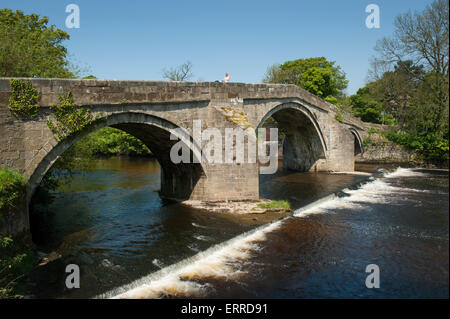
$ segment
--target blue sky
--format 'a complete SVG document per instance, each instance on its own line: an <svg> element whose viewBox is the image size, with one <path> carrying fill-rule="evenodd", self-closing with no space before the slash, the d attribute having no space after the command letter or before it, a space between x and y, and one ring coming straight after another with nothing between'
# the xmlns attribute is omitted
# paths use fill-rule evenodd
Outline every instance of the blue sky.
<svg viewBox="0 0 450 319"><path fill-rule="evenodd" d="M269 1L263 0L196 0L186 1L164 0L88 0L55 1L41 0L2 0L0 7L48 16L51 23L68 32L72 38L65 42L73 61L82 67L88 67L91 73L98 78L132 80L162 80L162 68L177 66L189 59L193 65L194 80L208 81L221 80L227 70L233 82L260 83L269 65L299 58L322 56L334 61L346 72L349 82L348 93L352 94L365 83L370 58L374 53L373 49L378 39L392 34L394 17L409 10L421 10L432 0L273 0ZM380 29L369 29L365 27L366 6L373 3L380 7L381 25ZM72 2L80 7L80 29L66 29L65 22L67 15L64 8Z"/></svg>

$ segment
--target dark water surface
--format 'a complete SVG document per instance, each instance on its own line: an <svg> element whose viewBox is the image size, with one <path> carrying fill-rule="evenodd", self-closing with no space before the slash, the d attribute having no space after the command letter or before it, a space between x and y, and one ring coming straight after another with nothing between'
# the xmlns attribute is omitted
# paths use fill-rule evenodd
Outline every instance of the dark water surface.
<svg viewBox="0 0 450 319"><path fill-rule="evenodd" d="M35 205L32 209L32 236L40 251L60 257L37 269L28 281L24 291L28 297L87 298L108 292L107 297L126 292L122 297L248 297L281 298L448 297L448 171L400 169L347 193L351 196L339 198L297 213L295 217L262 228L242 238L237 236L256 227L237 216L206 212L179 204L164 203L159 197L160 176L159 166L155 160L143 159L111 158L97 161L94 169L76 176L69 184L60 187L53 202L49 206ZM295 210L321 197L365 178L360 176L319 173L291 173L281 172L274 175L261 175L261 197L289 200ZM70 263L78 264L81 270L81 289L65 289L65 266ZM365 267L369 264L379 265L381 288L368 290L365 285ZM118 288L140 279L136 289ZM174 270L165 267L184 260L181 266ZM375 170L375 166L367 166L363 170ZM186 259L206 250L202 255ZM232 242L221 243L234 238ZM146 278L152 272L154 277Z"/></svg>

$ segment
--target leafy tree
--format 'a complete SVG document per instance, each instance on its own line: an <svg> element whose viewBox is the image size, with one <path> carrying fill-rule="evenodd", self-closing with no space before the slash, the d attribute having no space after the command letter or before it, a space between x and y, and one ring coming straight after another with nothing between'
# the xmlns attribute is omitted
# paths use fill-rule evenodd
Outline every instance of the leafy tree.
<svg viewBox="0 0 450 319"><path fill-rule="evenodd" d="M350 96L349 98L352 108L354 115L361 118L364 122L370 122L380 124L382 123L382 116L381 112L383 111L381 102L380 102L373 98L370 94L370 87L366 86L367 87L360 88L355 95Z"/></svg>
<svg viewBox="0 0 450 319"><path fill-rule="evenodd" d="M385 72L379 79L367 85L371 87L370 93L371 98L377 100L380 104L381 109L391 114L395 117L397 124L401 127L405 127L412 123L411 120L417 119L417 115L415 110L417 107L415 96L417 94L420 83L420 78L424 76L423 66L414 66L412 61L400 61L394 66L394 70Z"/></svg>
<svg viewBox="0 0 450 319"><path fill-rule="evenodd" d="M371 72L372 82L367 85L370 89L369 96L377 102L382 104L382 108L392 114L395 118L397 126L386 137L420 155L425 159L435 162L444 161L448 166L449 153L449 41L449 0L435 0L421 12L408 12L397 17L395 21L395 31L392 37L386 37L378 41L376 48L378 55L374 60Z"/></svg>
<svg viewBox="0 0 450 319"><path fill-rule="evenodd" d="M273 83L294 84L314 94L331 102L335 102L344 95L344 90L346 89L348 82L345 77L345 74L339 66L335 66L335 61L327 61L325 57L314 57L316 58L300 59L292 61L288 61L280 65L274 65L269 67L263 80L266 83Z"/></svg>
<svg viewBox="0 0 450 319"><path fill-rule="evenodd" d="M69 34L60 29L56 29L54 25L48 26L48 17L41 17L36 14L26 15L21 11L13 11L9 9L0 9L0 76L7 77L46 77L69 78L75 76L69 69L69 63L67 59L67 50L62 44L63 41L69 39Z"/></svg>
<svg viewBox="0 0 450 319"><path fill-rule="evenodd" d="M393 37L380 39L375 49L378 53L373 64L372 76L374 80L382 80L382 85L385 95L391 95L385 101L387 107L396 109L397 116L401 119L400 124L419 133L432 132L442 136L448 129L449 89L449 0L435 0L421 12L408 12L397 17L394 24L395 30ZM410 114L409 118L406 114Z"/></svg>

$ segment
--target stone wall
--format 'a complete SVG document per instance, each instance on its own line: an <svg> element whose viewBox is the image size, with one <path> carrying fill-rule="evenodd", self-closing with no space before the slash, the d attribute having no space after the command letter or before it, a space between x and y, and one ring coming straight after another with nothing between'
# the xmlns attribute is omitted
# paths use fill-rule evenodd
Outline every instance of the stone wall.
<svg viewBox="0 0 450 319"><path fill-rule="evenodd" d="M389 129L389 126L372 123L364 123L365 132L364 137L364 152L355 156L355 161L360 162L392 161L401 162L407 162L415 160L415 155L409 152L401 146L394 143L385 138L384 136L378 133Z"/></svg>
<svg viewBox="0 0 450 319"><path fill-rule="evenodd" d="M404 149L402 147L391 142L386 143L382 143L372 146L366 146L364 153L357 155L355 159L356 162L368 162L385 161L389 161L408 162L414 160L415 156Z"/></svg>

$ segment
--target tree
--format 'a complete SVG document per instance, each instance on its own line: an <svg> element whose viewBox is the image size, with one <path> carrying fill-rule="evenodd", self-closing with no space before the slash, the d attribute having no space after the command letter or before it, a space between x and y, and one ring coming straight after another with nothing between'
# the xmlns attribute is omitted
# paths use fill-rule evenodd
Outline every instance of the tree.
<svg viewBox="0 0 450 319"><path fill-rule="evenodd" d="M69 69L69 63L67 59L67 51L62 42L70 38L69 34L60 29L56 29L54 25L48 26L48 17L41 17L36 14L26 15L21 11L13 11L9 9L0 9L0 76L7 77L46 77L69 78L75 76Z"/></svg>
<svg viewBox="0 0 450 319"><path fill-rule="evenodd" d="M294 84L314 94L331 102L343 97L348 82L345 77L345 74L339 66L335 66L335 61L327 61L325 57L314 57L316 58L300 59L292 61L288 61L280 65L274 65L269 67L263 80L266 83L273 83Z"/></svg>
<svg viewBox="0 0 450 319"><path fill-rule="evenodd" d="M192 64L190 61L186 61L186 62L174 68L166 69L163 70L163 78L170 81L186 81L192 78L193 76L191 69L192 71Z"/></svg>
<svg viewBox="0 0 450 319"><path fill-rule="evenodd" d="M415 128L423 132L430 131L440 134L448 131L449 87L449 0L436 0L421 12L408 12L397 17L395 21L395 31L392 37L379 40L375 49L379 55L373 61L372 79L377 80L384 79L385 87L391 86L396 88L392 91L390 105L405 106L406 99L409 106L414 106L411 110L404 109L404 111L412 112L415 122L422 120L430 123L425 126L414 124ZM420 119L416 115L422 115L427 118ZM404 124L412 124L406 120ZM397 90L403 91L400 95Z"/></svg>
<svg viewBox="0 0 450 319"><path fill-rule="evenodd" d="M382 105L383 109L394 115L397 126L386 136L391 140L415 152L428 161L448 163L449 135L449 0L435 0L421 12L408 12L397 17L394 23L395 31L392 37L386 37L378 41L375 49L378 54L373 63L371 73L370 96Z"/></svg>
<svg viewBox="0 0 450 319"><path fill-rule="evenodd" d="M412 61L401 61L395 65L393 70L385 72L380 79L366 85L371 88L368 92L371 98L379 103L382 110L394 116L397 124L404 128L417 119L418 105L415 97L421 81L425 73L422 66L417 66L413 65Z"/></svg>
<svg viewBox="0 0 450 319"><path fill-rule="evenodd" d="M380 55L376 62L390 65L404 61L410 60L415 65L425 65L428 71L432 71L441 74L448 74L449 70L449 0L435 0L432 4L427 6L423 12L408 12L397 17L394 23L395 29L393 37L389 38L385 37L377 42L376 50Z"/></svg>
<svg viewBox="0 0 450 319"><path fill-rule="evenodd" d="M384 124L394 124L393 118L391 114L385 114L384 119L382 114L384 110L383 105L376 97L374 93L374 85L375 84L371 83L366 86L358 90L357 93L349 97L349 101L352 107L352 112L355 116L360 117L362 121L367 122L382 124L384 120Z"/></svg>

